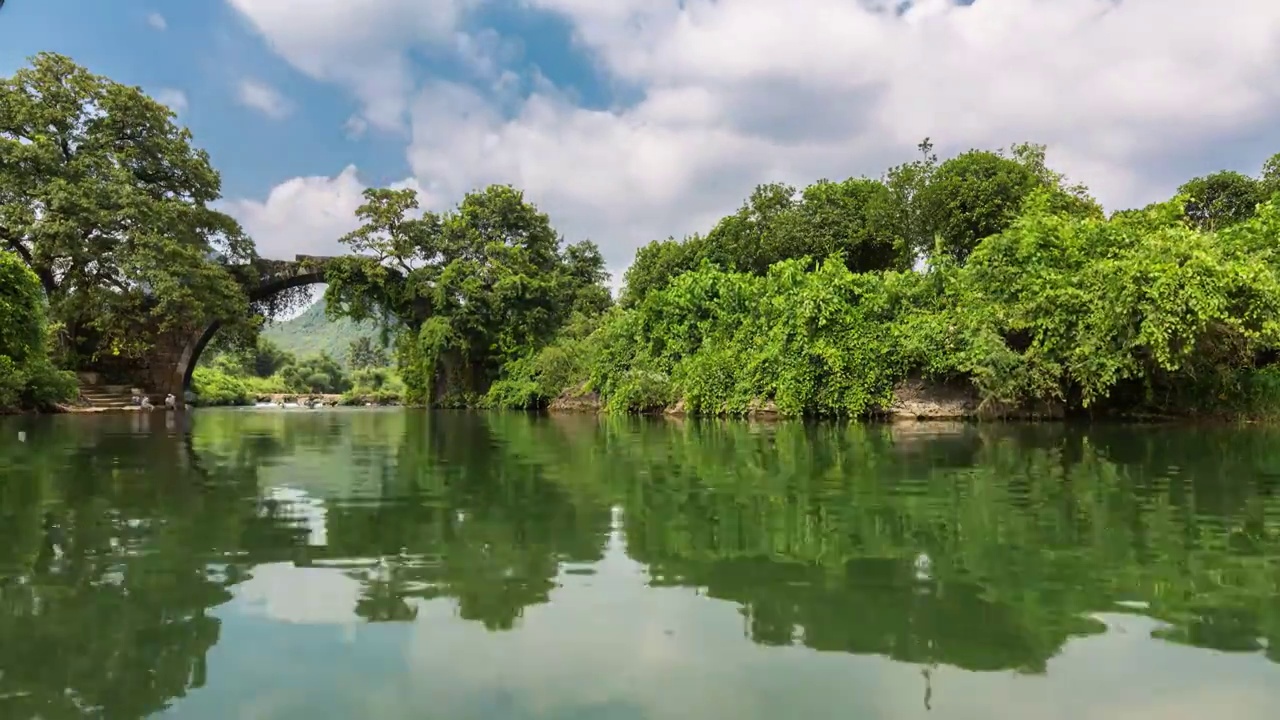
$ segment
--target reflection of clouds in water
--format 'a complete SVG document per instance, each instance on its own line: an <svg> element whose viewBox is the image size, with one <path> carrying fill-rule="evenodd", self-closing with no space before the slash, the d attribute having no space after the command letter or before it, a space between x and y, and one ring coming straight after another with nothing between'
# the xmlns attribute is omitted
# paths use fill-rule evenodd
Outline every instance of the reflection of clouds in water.
<svg viewBox="0 0 1280 720"><path fill-rule="evenodd" d="M476 624L450 622L451 609L438 603L425 607L413 629L407 655L409 676L419 679L417 688L399 688L399 702L463 713L501 694L512 709L507 717L576 717L578 709L601 708L593 717L614 717L606 706L635 709L650 718L917 718L1077 720L1081 717L1112 719L1191 720L1218 711L1234 719L1270 718L1280 693L1278 668L1251 655L1226 655L1168 644L1150 637L1157 624L1137 616L1099 615L1111 630L1103 636L1073 640L1049 665L1048 676L967 672L943 665L933 673L932 712L924 707L925 682L917 666L885 662L883 658L754 645L746 641L736 607L683 589L644 587L644 570L623 555L616 537L594 576L564 576L550 604L529 608L514 632L491 634Z"/></svg>
<svg viewBox="0 0 1280 720"><path fill-rule="evenodd" d="M353 612L361 589L360 583L340 571L330 568L301 568L288 563L276 563L256 566L252 571L253 577L239 587L236 604L243 614L263 616L279 622L298 624L353 625L361 621Z"/></svg>
<svg viewBox="0 0 1280 720"><path fill-rule="evenodd" d="M1075 720L1081 716L1099 720L1191 720L1218 715L1233 719L1274 718L1276 702L1280 702L1280 666L1261 659L1258 654L1230 654L1175 644L1152 638L1152 632L1164 625L1156 621L1136 615L1103 613L1094 616L1109 626L1107 634L1068 643L1059 657L1050 663L1048 679L1039 678L1038 687L1019 687L1020 692L1009 696L1021 707L1011 707L1006 711L1011 718L1015 712L1056 720Z"/></svg>
<svg viewBox="0 0 1280 720"><path fill-rule="evenodd" d="M244 611L288 624L346 625L347 650L297 658L298 672L347 678L339 685L318 681L310 692L276 700L264 717L301 717L337 706L358 708L369 717L592 718L598 720L721 718L772 720L779 717L980 720L1094 720L1197 720L1214 712L1236 720L1268 719L1280 697L1280 669L1254 655L1215 653L1152 639L1157 624L1137 615L1099 614L1110 630L1104 635L1073 640L1049 663L1047 675L967 672L943 665L932 672L931 712L923 705L926 683L918 666L887 662L881 657L754 645L746 638L737 605L708 598L689 588L648 588L645 568L626 557L616 524L606 553L591 575L562 574L549 604L528 607L513 631L489 632L478 622L459 620L453 599L420 603L416 623L376 623L357 633L354 612L361 585L339 568L300 568L285 564L259 566L238 593ZM403 647L403 655L392 662L382 641ZM249 707L266 698L251 693L243 699ZM371 652L379 669L368 667Z"/></svg>
<svg viewBox="0 0 1280 720"><path fill-rule="evenodd" d="M285 515L294 519L301 526L305 527L309 532L308 546L319 547L327 545L327 511L323 500L311 497L306 491L291 487L270 487L266 493L266 498L277 503L286 508Z"/></svg>
<svg viewBox="0 0 1280 720"><path fill-rule="evenodd" d="M413 629L407 652L409 676L422 679L414 690L400 689L397 694L417 708L439 708L442 716L464 715L503 696L503 717L679 718L722 717L747 718L812 717L828 705L844 714L876 703L874 690L884 666L874 659L753 645L744 636L742 618L735 606L700 595L688 588L648 588L646 569L624 556L617 508L607 552L592 575L564 575L549 604L528 608L514 632L488 634L479 624L449 622L452 608L436 603L424 607ZM376 701L370 712L392 709Z"/></svg>

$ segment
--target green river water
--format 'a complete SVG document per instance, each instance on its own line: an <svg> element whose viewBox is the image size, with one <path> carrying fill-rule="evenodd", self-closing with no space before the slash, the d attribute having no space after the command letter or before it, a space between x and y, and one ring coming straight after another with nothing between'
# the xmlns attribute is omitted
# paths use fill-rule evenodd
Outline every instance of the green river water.
<svg viewBox="0 0 1280 720"><path fill-rule="evenodd" d="M729 719L1260 720L1280 717L1280 429L1029 425L886 425L718 422L381 410L247 410L0 419L0 718L383 719Z"/></svg>

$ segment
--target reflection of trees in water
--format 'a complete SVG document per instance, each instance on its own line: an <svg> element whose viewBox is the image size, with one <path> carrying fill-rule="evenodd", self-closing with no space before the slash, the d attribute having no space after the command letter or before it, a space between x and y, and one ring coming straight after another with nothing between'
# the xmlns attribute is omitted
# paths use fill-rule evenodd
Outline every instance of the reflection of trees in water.
<svg viewBox="0 0 1280 720"><path fill-rule="evenodd" d="M975 669L1015 668L1035 672L1071 637L1100 631L1086 613L1117 609L1116 600L1150 601L1151 614L1172 623L1168 639L1225 650L1257 648L1269 636L1272 656L1280 651L1275 576L1266 563L1280 551L1275 478L1280 477L1280 444L1270 430L1071 429L1058 426L951 426L943 435L899 426L662 422L499 415L405 413L386 420L373 415L339 434L326 419L297 423L269 419L284 454L356 432L352 453L373 458L363 469L377 475L377 498L327 502L328 556L384 560L360 574L366 587L357 612L372 620L412 619L411 598L454 597L461 615L495 628L510 628L525 606L547 601L561 561L591 562L600 558L611 504L624 506L627 553L649 567L654 583L696 586L742 605L750 637L764 644L800 643L819 650L870 652L916 662L943 662ZM913 563L921 555L930 559L929 578L922 582Z"/></svg>
<svg viewBox="0 0 1280 720"><path fill-rule="evenodd" d="M204 681L204 656L219 636L218 620L208 613L261 563L338 561L363 587L353 611L370 621L412 621L421 599L450 598L461 616L495 630L513 628L526 607L549 601L564 563L590 563L602 559L612 506L622 506L626 553L647 567L653 585L695 587L741 608L745 633L756 643L879 655L922 664L1040 672L1068 638L1101 630L1087 615L1126 600L1151 602L1150 614L1172 624L1160 636L1199 647L1265 651L1280 661L1280 610L1274 559L1280 555L1275 479L1280 476L1280 444L1274 431L1071 430L1067 428L958 426L942 437L882 426L671 422L408 412L404 413L198 413L192 443L185 445L159 424L141 436L93 435L82 422L59 426L77 440L34 432L25 446L0 446L0 638L0 696L20 691L20 714L83 715L98 706L114 717L134 717L154 711ZM261 497L260 473L274 466L306 469L323 502L326 545L310 547L308 506L285 497Z"/></svg>
<svg viewBox="0 0 1280 720"><path fill-rule="evenodd" d="M510 629L528 606L547 602L562 561L586 562L600 559L610 518L607 506L574 506L556 485L545 480L539 467L516 462L501 450L480 415L463 414L440 416L416 414L407 416L404 439L394 463L383 468L382 496L375 502L330 502L327 509L328 553L336 557L382 557L377 566L357 575L366 586L356 612L369 620L402 620L416 616L407 599L454 598L461 618L480 621L489 629Z"/></svg>
<svg viewBox="0 0 1280 720"><path fill-rule="evenodd" d="M290 559L303 564L324 560L353 560L361 567L345 571L363 586L354 612L371 621L408 621L418 616L414 599L453 598L463 619L480 621L489 629L510 629L528 606L547 602L562 561L587 562L601 559L609 521L608 507L571 502L561 487L544 479L539 466L515 462L499 448L483 416L466 413L365 412L337 413L225 413L202 417L194 445L213 462L296 463L309 452L323 459L306 465L321 476L306 477L306 485L332 494L324 499L325 548L262 544L254 559L261 562ZM281 513L299 512L281 502Z"/></svg>
<svg viewBox="0 0 1280 720"><path fill-rule="evenodd" d="M957 426L941 437L915 433L902 426L615 421L526 421L496 417L497 434L520 456L551 467L545 473L565 484L602 477L626 510L627 553L649 567L654 584L694 586L742 606L749 636L764 644L802 644L816 649L875 653L915 662L937 661L974 669L1014 668L1038 673L1069 637L1101 631L1088 613L1119 610L1118 600L1151 602L1150 614L1174 625L1163 638L1221 650L1255 650L1267 644L1271 658L1280 655L1280 603L1273 558L1280 556L1280 503L1273 492L1280 469L1280 434L1270 430L1076 429L1058 426ZM920 554L930 559L930 581L918 581L912 564Z"/></svg>
<svg viewBox="0 0 1280 720"><path fill-rule="evenodd" d="M212 474L192 469L186 449L158 422L148 435L120 434L119 419L112 421L47 423L24 446L0 448L0 628L0 709L12 717L145 717L205 683L207 652L219 639L219 622L209 610L231 598L230 587L247 576L248 565L239 558L248 540L277 521L258 506L252 467L222 467Z"/></svg>

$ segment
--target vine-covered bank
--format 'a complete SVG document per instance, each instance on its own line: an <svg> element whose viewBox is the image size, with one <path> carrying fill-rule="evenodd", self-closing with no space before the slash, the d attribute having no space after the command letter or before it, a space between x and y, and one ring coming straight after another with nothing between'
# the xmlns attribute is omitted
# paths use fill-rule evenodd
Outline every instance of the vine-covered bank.
<svg viewBox="0 0 1280 720"><path fill-rule="evenodd" d="M412 400L440 405L537 408L588 396L608 410L740 414L767 408L785 415L867 416L890 408L903 381L917 379L972 395L979 414L1052 407L1059 413L1271 416L1280 406L1280 369L1275 364L1280 336L1280 200L1280 155L1267 162L1257 178L1227 171L1190 181L1169 201L1106 215L1082 185L1072 185L1044 164L1044 147L1022 144L1007 152L970 151L940 163L926 140L921 159L891 169L881 177L818 182L798 193L788 185L761 185L741 208L703 235L655 242L639 250L616 305L601 293L602 263L593 245L558 246L548 220L508 187L468 195L454 212L415 218L411 191L371 190L359 214L365 225L346 239L351 248L376 257L352 256L329 288L334 311L362 317L380 313L398 327L397 357Z"/></svg>

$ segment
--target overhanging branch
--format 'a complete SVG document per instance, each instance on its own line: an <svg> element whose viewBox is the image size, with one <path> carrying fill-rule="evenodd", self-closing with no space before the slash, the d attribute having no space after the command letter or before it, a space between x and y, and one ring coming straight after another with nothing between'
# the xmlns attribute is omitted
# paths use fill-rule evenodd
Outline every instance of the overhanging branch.
<svg viewBox="0 0 1280 720"><path fill-rule="evenodd" d="M4 240L7 246L19 255L38 277L47 295L52 295L58 288L57 283L51 271L36 266L33 257L28 249L22 244L20 240L12 235L6 228L0 227L0 239Z"/></svg>

